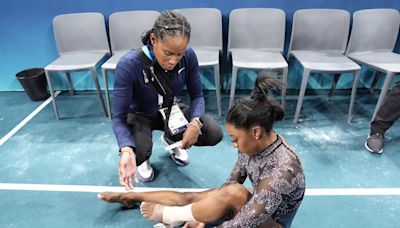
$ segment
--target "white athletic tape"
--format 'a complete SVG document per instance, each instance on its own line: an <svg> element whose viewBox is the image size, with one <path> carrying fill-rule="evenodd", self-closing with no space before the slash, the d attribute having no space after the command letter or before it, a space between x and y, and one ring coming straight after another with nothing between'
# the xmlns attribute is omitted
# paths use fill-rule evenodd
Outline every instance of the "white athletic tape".
<svg viewBox="0 0 400 228"><path fill-rule="evenodd" d="M173 228L173 226L164 224L162 223L158 223L154 225L153 228Z"/></svg>
<svg viewBox="0 0 400 228"><path fill-rule="evenodd" d="M195 221L195 220L192 213L192 205L194 204L189 204L185 206L164 206L163 210L162 221L163 223L170 224L174 226L180 226L182 223L190 221Z"/></svg>
<svg viewBox="0 0 400 228"><path fill-rule="evenodd" d="M165 150L168 151L176 148L182 145L182 143L183 142L179 141L177 142L176 142L165 147Z"/></svg>

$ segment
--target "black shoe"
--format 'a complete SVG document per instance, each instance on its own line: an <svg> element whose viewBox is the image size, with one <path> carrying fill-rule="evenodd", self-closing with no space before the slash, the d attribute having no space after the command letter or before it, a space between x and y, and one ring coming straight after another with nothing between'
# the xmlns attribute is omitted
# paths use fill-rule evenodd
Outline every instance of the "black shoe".
<svg viewBox="0 0 400 228"><path fill-rule="evenodd" d="M364 145L365 145L365 147L368 151L373 153L377 153L381 154L383 151L383 145L384 135L379 133L375 133L368 136L367 140Z"/></svg>

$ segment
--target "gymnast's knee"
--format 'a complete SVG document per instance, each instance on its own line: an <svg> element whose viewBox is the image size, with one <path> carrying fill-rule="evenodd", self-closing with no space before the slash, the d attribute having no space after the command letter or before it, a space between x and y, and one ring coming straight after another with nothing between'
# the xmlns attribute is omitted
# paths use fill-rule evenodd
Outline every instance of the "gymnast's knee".
<svg viewBox="0 0 400 228"><path fill-rule="evenodd" d="M240 206L244 205L247 201L250 193L242 184L235 183L237 184L233 184L227 185L221 188L221 193L227 201L232 202L230 203L240 204Z"/></svg>

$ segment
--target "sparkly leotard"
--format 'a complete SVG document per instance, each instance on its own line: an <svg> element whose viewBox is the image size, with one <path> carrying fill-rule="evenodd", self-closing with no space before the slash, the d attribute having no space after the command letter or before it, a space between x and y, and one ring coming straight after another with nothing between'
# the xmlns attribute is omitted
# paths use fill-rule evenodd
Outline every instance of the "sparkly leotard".
<svg viewBox="0 0 400 228"><path fill-rule="evenodd" d="M290 224L302 201L305 190L305 179L302 167L298 157L292 148L283 143L281 137L278 135L276 141L260 152L255 155L250 157L244 153L238 152L238 159L228 179L224 184L225 185L236 183L243 183L248 175L254 190L252 197L249 200L232 219L223 223L223 227L244 227L248 228L253 227L263 227L263 223L271 217L285 227L290 227Z"/></svg>

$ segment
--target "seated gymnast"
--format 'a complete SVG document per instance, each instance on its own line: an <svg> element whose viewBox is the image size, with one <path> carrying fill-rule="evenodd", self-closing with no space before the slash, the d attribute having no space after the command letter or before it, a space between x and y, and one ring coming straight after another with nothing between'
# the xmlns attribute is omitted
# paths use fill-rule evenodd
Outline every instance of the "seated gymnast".
<svg viewBox="0 0 400 228"><path fill-rule="evenodd" d="M142 202L140 208L142 215L148 219L175 226L185 223L185 227L203 227L207 224L213 224L220 222L218 227L283 227L287 228L291 226L292 221L303 199L305 190L305 178L300 160L291 146L277 133L273 129L274 122L284 119L284 112L280 104L268 96L268 90L282 86L276 79L260 76L255 83L255 87L250 96L243 98L237 102L229 109L226 119L226 127L232 141L233 147L238 149L238 159L227 181L218 188L197 192L156 191L150 192L129 192L123 193L105 192L97 194L99 199L110 203L120 203L131 208L136 202ZM253 191L242 185L247 177L251 180Z"/></svg>

